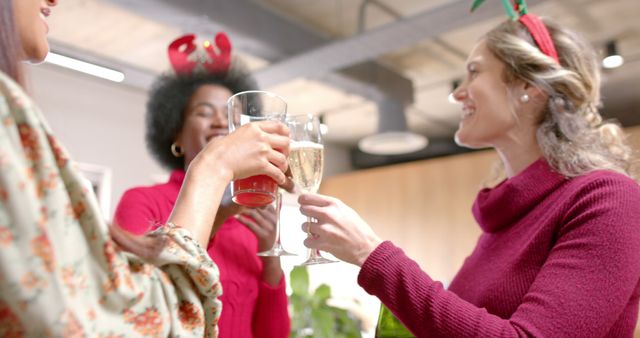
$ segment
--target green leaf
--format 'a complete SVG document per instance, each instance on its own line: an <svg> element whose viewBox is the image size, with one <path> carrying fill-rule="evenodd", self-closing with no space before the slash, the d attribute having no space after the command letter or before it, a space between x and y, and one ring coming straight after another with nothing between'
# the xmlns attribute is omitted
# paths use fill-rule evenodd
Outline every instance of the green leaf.
<svg viewBox="0 0 640 338"><path fill-rule="evenodd" d="M296 334L297 336L297 332L302 329L308 327L307 323L306 322L302 316L293 316L291 320L291 332Z"/></svg>
<svg viewBox="0 0 640 338"><path fill-rule="evenodd" d="M292 305L294 314L298 314L301 313L310 305L307 299L305 299L299 295L295 294L292 294L289 299L289 303Z"/></svg>
<svg viewBox="0 0 640 338"><path fill-rule="evenodd" d="M314 332L313 337L316 338L332 338L334 330L334 317L331 309L324 307L319 308L313 308L311 314L313 319L312 323L312 327Z"/></svg>
<svg viewBox="0 0 640 338"><path fill-rule="evenodd" d="M324 305L331 296L331 290L329 286L325 284L321 284L315 291L313 297L313 301L317 306L321 306Z"/></svg>
<svg viewBox="0 0 640 338"><path fill-rule="evenodd" d="M472 5L471 9L469 10L472 12L476 10L484 1L485 0L475 0Z"/></svg>
<svg viewBox="0 0 640 338"><path fill-rule="evenodd" d="M338 327L338 331L343 332L345 337L350 338L361 338L360 323L359 321L350 316L348 311L343 309L333 307L333 310L336 317Z"/></svg>
<svg viewBox="0 0 640 338"><path fill-rule="evenodd" d="M309 276L306 267L301 266L297 266L293 268L290 274L290 281L293 293L300 295L305 296L309 294Z"/></svg>

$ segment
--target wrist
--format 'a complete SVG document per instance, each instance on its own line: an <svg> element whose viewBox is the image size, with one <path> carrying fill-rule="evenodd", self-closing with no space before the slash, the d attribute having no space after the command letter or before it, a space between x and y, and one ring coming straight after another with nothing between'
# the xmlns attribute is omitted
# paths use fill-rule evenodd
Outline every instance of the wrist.
<svg viewBox="0 0 640 338"><path fill-rule="evenodd" d="M362 267L362 266L369 257L375 250L383 241L382 240L378 238L373 238L369 243L362 251L356 260L356 265L360 267Z"/></svg>
<svg viewBox="0 0 640 338"><path fill-rule="evenodd" d="M233 171L227 168L219 153L215 152L206 155L201 152L192 162L189 166L188 170L191 174L199 179L205 180L214 179L220 180L227 184L233 180Z"/></svg>
<svg viewBox="0 0 640 338"><path fill-rule="evenodd" d="M263 263L262 280L266 283L272 286L277 286L280 282L284 274L281 268L280 259L279 257L261 257Z"/></svg>
<svg viewBox="0 0 640 338"><path fill-rule="evenodd" d="M272 272L275 271L281 271L281 262L280 257L274 256L276 257L268 256L262 256L260 257L263 263L263 271L265 272L268 270Z"/></svg>

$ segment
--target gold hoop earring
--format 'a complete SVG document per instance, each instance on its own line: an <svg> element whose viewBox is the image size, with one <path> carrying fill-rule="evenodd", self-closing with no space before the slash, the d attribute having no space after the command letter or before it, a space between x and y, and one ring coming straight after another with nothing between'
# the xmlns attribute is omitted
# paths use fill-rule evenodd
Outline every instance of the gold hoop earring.
<svg viewBox="0 0 640 338"><path fill-rule="evenodd" d="M184 156L184 151L181 146L180 146L175 142L173 143L172 143L170 148L171 152L174 156L179 158L180 157Z"/></svg>

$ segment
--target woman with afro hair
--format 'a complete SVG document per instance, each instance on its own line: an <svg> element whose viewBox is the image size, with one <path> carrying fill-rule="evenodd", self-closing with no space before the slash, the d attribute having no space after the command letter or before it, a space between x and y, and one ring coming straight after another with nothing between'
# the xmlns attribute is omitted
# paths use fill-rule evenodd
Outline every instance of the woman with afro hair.
<svg viewBox="0 0 640 338"><path fill-rule="evenodd" d="M133 188L125 192L118 205L115 215L115 224L135 234L142 234L152 230L169 217L190 163L210 140L228 135L227 99L237 92L257 89L256 81L239 60L234 59L229 68L222 71L209 71L202 69L191 72L166 73L157 78L152 88L147 108L145 137L148 149L157 161L172 172L167 183L150 186ZM257 257L257 252L269 249L274 241L276 215L273 207L254 209L241 207L232 202L226 193L216 215L207 251L219 268L223 294L220 298L223 308L219 324L220 337L267 337L271 338L288 337L290 328L285 282L279 257Z"/></svg>

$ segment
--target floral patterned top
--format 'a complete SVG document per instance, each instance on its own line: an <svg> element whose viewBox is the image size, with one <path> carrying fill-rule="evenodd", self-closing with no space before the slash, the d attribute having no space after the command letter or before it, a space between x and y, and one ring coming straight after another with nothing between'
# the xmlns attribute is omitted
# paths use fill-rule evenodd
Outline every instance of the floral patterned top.
<svg viewBox="0 0 640 338"><path fill-rule="evenodd" d="M171 225L161 227L149 236L163 236L165 246L152 263L120 250L112 240L92 192L74 168L66 153L56 141L39 110L18 84L0 72L0 337L187 337L196 336L217 337L217 322L222 308L218 298L221 294L218 269L186 229Z"/></svg>

